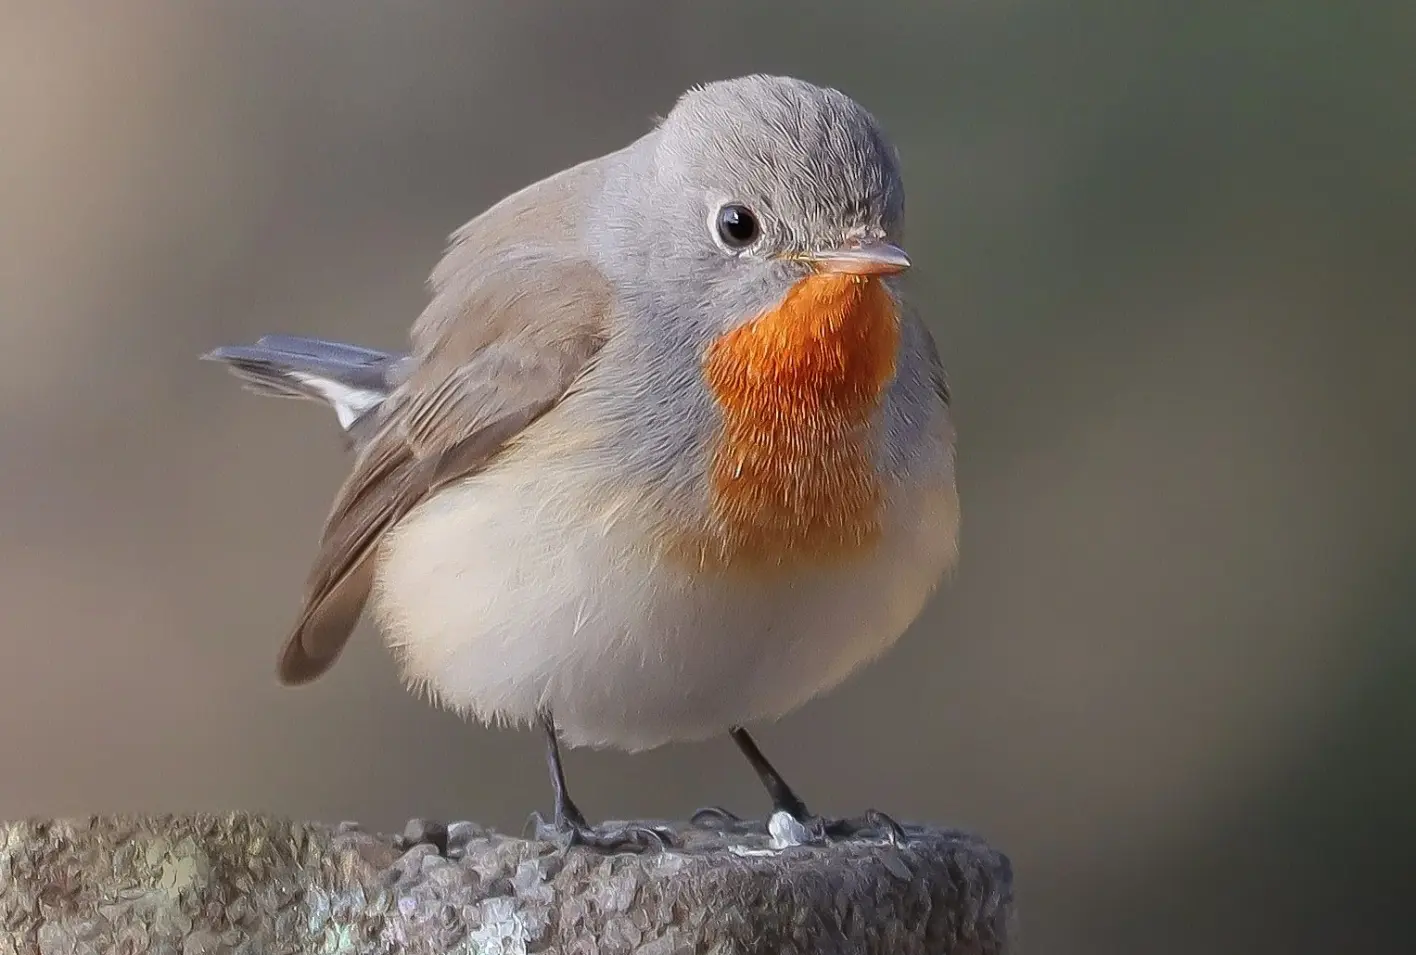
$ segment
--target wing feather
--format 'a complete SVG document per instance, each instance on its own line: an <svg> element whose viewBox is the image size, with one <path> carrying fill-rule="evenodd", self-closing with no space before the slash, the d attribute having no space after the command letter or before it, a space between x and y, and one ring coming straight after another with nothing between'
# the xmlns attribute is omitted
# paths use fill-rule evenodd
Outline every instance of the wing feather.
<svg viewBox="0 0 1416 955"><path fill-rule="evenodd" d="M278 677L286 684L305 684L327 671L342 651L372 591L377 547L391 529L427 496L486 467L512 439L556 404L586 369L605 340L611 290L599 272L583 261L558 261L548 258L461 287L463 321L436 323L415 346L409 376L384 404L377 427L361 446L352 471L336 496L308 582L303 611L279 658Z"/></svg>

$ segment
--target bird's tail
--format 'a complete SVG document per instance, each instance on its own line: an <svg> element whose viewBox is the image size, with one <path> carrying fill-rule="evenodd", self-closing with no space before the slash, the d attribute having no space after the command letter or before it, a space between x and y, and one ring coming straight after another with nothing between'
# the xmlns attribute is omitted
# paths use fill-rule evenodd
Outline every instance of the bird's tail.
<svg viewBox="0 0 1416 955"><path fill-rule="evenodd" d="M394 375L403 355L311 338L268 334L248 346L223 346L203 355L202 359L222 362L252 392L269 396L320 400L333 408L343 429L347 432L361 419L383 402L395 384Z"/></svg>

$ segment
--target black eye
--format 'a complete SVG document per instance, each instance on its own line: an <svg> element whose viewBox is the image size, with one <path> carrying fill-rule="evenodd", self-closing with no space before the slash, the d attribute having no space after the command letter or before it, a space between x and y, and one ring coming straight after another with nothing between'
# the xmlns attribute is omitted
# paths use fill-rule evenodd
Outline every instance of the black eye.
<svg viewBox="0 0 1416 955"><path fill-rule="evenodd" d="M729 204L720 209L717 216L717 230L722 240L729 248L740 249L750 245L759 237L760 229L756 218L750 210L739 204Z"/></svg>

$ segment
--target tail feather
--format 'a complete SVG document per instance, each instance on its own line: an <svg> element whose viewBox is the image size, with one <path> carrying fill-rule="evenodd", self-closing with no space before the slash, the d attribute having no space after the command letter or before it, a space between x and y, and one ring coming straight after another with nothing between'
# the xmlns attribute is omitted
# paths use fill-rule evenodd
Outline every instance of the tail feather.
<svg viewBox="0 0 1416 955"><path fill-rule="evenodd" d="M203 355L202 359L222 362L251 392L274 397L311 399L324 402L333 408L343 429L347 431L388 396L393 384L392 376L402 355L317 339L282 335L265 335L252 345L220 347Z"/></svg>

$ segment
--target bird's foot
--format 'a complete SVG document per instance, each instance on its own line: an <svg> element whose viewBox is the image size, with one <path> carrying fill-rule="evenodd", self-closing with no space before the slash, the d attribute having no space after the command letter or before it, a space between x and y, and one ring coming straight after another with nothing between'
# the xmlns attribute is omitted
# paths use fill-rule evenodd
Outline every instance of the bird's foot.
<svg viewBox="0 0 1416 955"><path fill-rule="evenodd" d="M909 842L908 833L898 821L885 812L872 808L855 817L831 819L817 817L814 821L827 838L838 839L881 837L888 839L892 844L899 846ZM810 827L814 823L806 823Z"/></svg>
<svg viewBox="0 0 1416 955"><path fill-rule="evenodd" d="M643 852L653 849L661 851L676 845L675 835L666 828L640 823L629 822L591 826L569 795L560 755L556 724L547 710L540 715L539 720L547 741L547 763L555 795L554 822L547 824L538 812L532 815L527 827L534 827L535 837L542 840L563 843L566 850L578 844L604 853Z"/></svg>
<svg viewBox="0 0 1416 955"><path fill-rule="evenodd" d="M897 846L909 841L908 833L900 823L882 811L869 809L857 817L835 819L814 815L801 806L797 812L787 808L777 808L768 820L743 819L725 808L714 806L701 809L694 813L690 821L695 827L730 833L765 833L777 838L789 838L785 829L799 829L802 837L789 841L820 842L857 838L884 837Z"/></svg>
<svg viewBox="0 0 1416 955"><path fill-rule="evenodd" d="M690 818L690 825L702 829L728 833L765 833L767 829L767 820L756 820L744 819L724 807L716 806L710 806L697 809Z"/></svg>
<svg viewBox="0 0 1416 955"><path fill-rule="evenodd" d="M642 853L652 850L661 851L676 846L676 838L668 828L641 823L629 822L591 826L581 817L562 817L548 824L538 813L533 813L531 820L536 838L547 841L563 843L566 848L578 845L607 854L626 852Z"/></svg>

